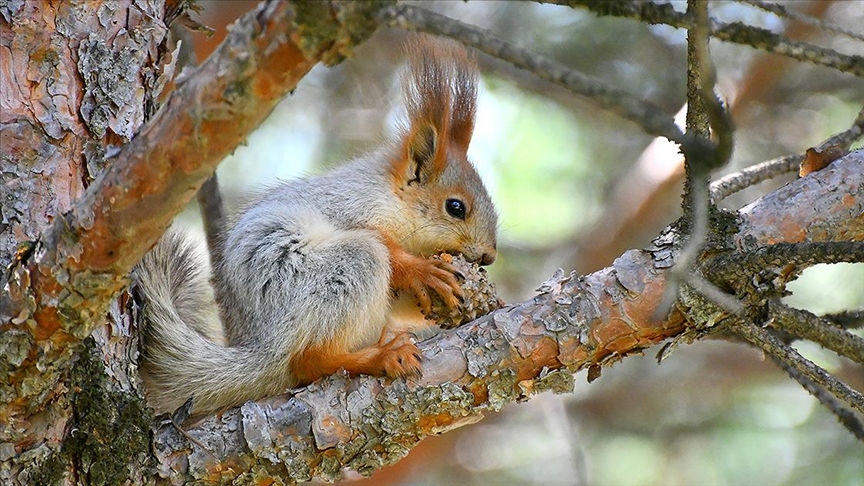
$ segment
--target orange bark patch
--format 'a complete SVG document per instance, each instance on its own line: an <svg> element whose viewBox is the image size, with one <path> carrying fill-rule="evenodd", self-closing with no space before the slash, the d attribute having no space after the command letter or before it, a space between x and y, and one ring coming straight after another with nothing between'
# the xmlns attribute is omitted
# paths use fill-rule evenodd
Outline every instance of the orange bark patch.
<svg viewBox="0 0 864 486"><path fill-rule="evenodd" d="M420 430L429 433L442 426L446 426L452 424L454 420L454 416L444 413L440 413L433 415L428 415L420 417L417 425Z"/></svg>
<svg viewBox="0 0 864 486"><path fill-rule="evenodd" d="M807 149L804 159L800 165L799 172L799 177L804 177L811 173L819 171L826 167L831 163L841 157L846 153L841 146L832 145L824 148L811 148Z"/></svg>

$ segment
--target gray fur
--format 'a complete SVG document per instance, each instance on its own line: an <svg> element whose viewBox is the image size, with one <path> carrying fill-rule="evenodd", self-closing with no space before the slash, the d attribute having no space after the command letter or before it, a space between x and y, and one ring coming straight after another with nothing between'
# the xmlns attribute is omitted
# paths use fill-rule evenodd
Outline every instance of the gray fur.
<svg viewBox="0 0 864 486"><path fill-rule="evenodd" d="M379 230L413 254L426 255L442 250L462 254L471 261L494 259L497 215L481 180L464 156L468 140L456 140L462 144L447 155L448 163L429 181L412 183L391 173L394 160L405 160L403 140L397 140L378 152L362 157L320 177L283 183L263 192L240 212L222 238L212 287L207 262L184 234L170 230L134 270L143 301L142 356L141 372L149 404L158 412L171 412L193 397L193 414L200 415L285 391L297 384L288 365L297 354L315 345L326 345L331 352L349 352L375 344L387 324L391 305L389 252ZM446 101L453 90L463 137L469 137L473 121L474 72L465 62L465 54L450 50L455 60L425 58L423 70L415 68L413 82L431 89L420 78L458 74L461 89L440 83L438 97ZM474 201L464 222L446 214L444 201L453 195ZM415 102L415 113L428 109Z"/></svg>

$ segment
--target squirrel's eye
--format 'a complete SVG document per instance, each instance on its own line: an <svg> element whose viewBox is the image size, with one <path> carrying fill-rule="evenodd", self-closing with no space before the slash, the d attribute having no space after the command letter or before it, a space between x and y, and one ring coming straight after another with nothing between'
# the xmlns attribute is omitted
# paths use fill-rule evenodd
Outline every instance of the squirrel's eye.
<svg viewBox="0 0 864 486"><path fill-rule="evenodd" d="M452 216L461 220L465 220L466 212L465 204L461 200L455 199L448 199L445 203L445 207L447 212Z"/></svg>

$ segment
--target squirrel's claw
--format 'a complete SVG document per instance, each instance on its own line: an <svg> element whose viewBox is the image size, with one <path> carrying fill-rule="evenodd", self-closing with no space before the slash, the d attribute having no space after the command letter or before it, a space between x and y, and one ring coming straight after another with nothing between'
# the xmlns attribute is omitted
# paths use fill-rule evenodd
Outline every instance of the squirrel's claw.
<svg viewBox="0 0 864 486"><path fill-rule="evenodd" d="M443 300L446 306L452 309L458 307L462 299L463 294L462 289L459 283L459 277L464 278L451 264L442 260L429 260L432 264L430 266L429 277L425 283L429 287L433 289Z"/></svg>
<svg viewBox="0 0 864 486"><path fill-rule="evenodd" d="M421 369L421 363L422 355L414 342L413 337L410 333L403 333L397 336L382 348L382 362L384 374L391 378L415 376L422 376Z"/></svg>

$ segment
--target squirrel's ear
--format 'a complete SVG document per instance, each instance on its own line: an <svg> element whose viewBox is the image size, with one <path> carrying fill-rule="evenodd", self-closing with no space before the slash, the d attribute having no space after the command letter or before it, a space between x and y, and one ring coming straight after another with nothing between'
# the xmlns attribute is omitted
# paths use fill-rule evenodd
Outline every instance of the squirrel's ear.
<svg viewBox="0 0 864 486"><path fill-rule="evenodd" d="M413 127L406 141L407 149L407 156L406 179L408 184L416 183L425 184L435 177L440 169L436 161L436 153L440 147L437 140L439 133L432 124L424 124L419 127Z"/></svg>

